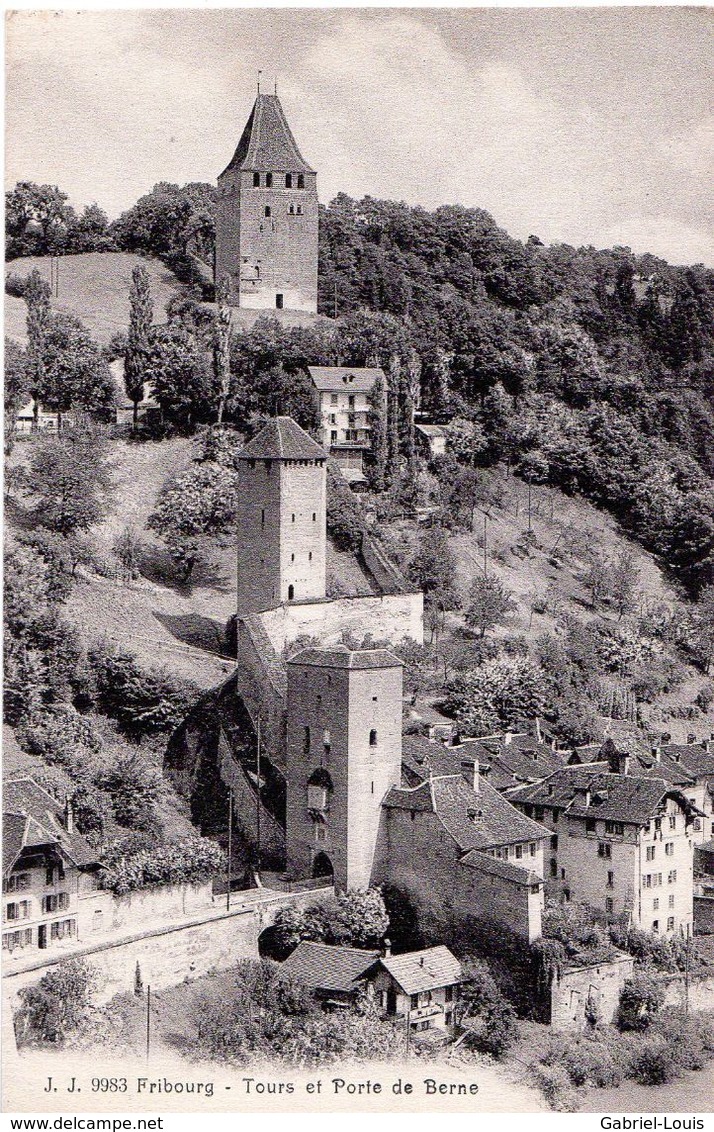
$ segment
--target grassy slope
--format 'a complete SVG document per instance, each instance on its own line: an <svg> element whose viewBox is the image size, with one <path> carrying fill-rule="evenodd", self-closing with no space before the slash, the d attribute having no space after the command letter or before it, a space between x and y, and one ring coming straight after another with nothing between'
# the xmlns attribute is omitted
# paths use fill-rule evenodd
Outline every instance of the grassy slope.
<svg viewBox="0 0 714 1132"><path fill-rule="evenodd" d="M675 597L652 556L619 533L615 520L580 497L568 497L557 489L533 485L531 496L531 524L538 543L526 558L513 552L520 536L528 528L527 485L514 477L507 477L501 468L483 474L490 486L502 488L503 501L500 506L491 506L486 524L487 567L512 593L518 607L506 626L498 627L493 636L522 635L531 643L544 632L554 632L558 618L568 613L585 622L603 614L593 610L582 580L588 569L588 556L612 560L625 548L631 553L640 572L641 607L645 610ZM642 705L643 714L657 731L661 722L676 740L684 740L690 731L704 738L714 729L714 712L693 720L669 719L669 710L690 705L706 677L690 667L684 682L674 693L661 697L655 705ZM475 576L483 571L483 512L475 511L474 533L452 535L451 542L458 564L457 583L465 596ZM386 540L396 558L404 565L415 549L418 536L412 524L401 522ZM530 612L534 599L550 594L550 608L544 613Z"/></svg>
<svg viewBox="0 0 714 1132"><path fill-rule="evenodd" d="M87 253L61 258L59 272L59 295L51 298L54 309L78 316L100 344L106 344L114 333L128 327L129 295L132 269L139 264L145 266L150 277L155 321L162 322L166 304L175 293L184 289L171 271L158 260L129 253ZM5 334L21 342L25 341L26 306L23 299L5 295ZM12 261L6 265L6 274L27 275L35 268L50 282L50 259L46 257L28 257Z"/></svg>

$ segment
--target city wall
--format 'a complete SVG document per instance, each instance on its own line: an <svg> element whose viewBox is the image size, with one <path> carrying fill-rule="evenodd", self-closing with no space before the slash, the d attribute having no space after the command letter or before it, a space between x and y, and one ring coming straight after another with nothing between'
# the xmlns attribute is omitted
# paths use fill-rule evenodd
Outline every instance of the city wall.
<svg viewBox="0 0 714 1132"><path fill-rule="evenodd" d="M611 961L562 971L559 977L554 978L551 985L550 1022L553 1029L564 1032L582 1032L588 1027L588 1000L595 1006L599 1020L608 1024L614 1021L618 1010L620 992L626 980L632 977L635 959L624 955Z"/></svg>

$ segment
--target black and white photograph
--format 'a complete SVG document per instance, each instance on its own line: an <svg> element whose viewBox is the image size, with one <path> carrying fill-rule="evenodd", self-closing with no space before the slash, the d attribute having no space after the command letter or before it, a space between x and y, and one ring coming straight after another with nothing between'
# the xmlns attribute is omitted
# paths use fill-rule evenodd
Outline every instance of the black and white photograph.
<svg viewBox="0 0 714 1132"><path fill-rule="evenodd" d="M458 1114L677 1114L670 1128L702 1130L714 1105L714 149L711 7L296 7L5 10L4 575L2 1009L3 1112L76 1114L411 1113Z"/></svg>

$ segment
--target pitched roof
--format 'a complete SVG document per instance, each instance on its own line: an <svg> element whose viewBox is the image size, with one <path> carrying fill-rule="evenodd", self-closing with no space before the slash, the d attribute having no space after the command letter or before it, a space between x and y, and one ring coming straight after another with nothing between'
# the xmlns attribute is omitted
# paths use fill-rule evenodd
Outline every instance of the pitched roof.
<svg viewBox="0 0 714 1132"><path fill-rule="evenodd" d="M381 367L307 366L308 372L314 385L318 391L331 392L345 391L350 392L370 392L376 380L380 378L385 381L385 376Z"/></svg>
<svg viewBox="0 0 714 1132"><path fill-rule="evenodd" d="M3 871L10 870L23 849L49 845L57 846L75 865L82 866L97 863L97 854L81 834L67 831L63 823L64 811L55 798L41 787L32 778L24 777L5 782L3 789Z"/></svg>
<svg viewBox="0 0 714 1132"><path fill-rule="evenodd" d="M377 649L351 650L341 645L322 648L310 647L292 656L287 663L302 666L337 668L356 670L401 667L404 663L387 649Z"/></svg>
<svg viewBox="0 0 714 1132"><path fill-rule="evenodd" d="M663 758L668 759L670 763L696 778L707 778L714 777L714 752L699 744L667 744L661 748Z"/></svg>
<svg viewBox="0 0 714 1132"><path fill-rule="evenodd" d="M488 784L482 781L476 793L460 774L434 777L414 788L394 787L388 792L383 804L388 808L434 812L461 850L465 851L476 848L488 848L506 844L542 839L549 836L549 831L521 813Z"/></svg>
<svg viewBox="0 0 714 1132"><path fill-rule="evenodd" d="M238 459L292 459L327 460L327 454L321 446L290 417L279 416L270 419L260 431L238 454Z"/></svg>
<svg viewBox="0 0 714 1132"><path fill-rule="evenodd" d="M301 155L277 95L258 94L232 159L220 177L232 169L244 169L257 171L314 172Z"/></svg>
<svg viewBox="0 0 714 1132"><path fill-rule="evenodd" d="M330 991L351 992L356 990L368 971L379 957L379 952L325 944L308 941L302 941L281 965L281 974L296 978L309 988Z"/></svg>
<svg viewBox="0 0 714 1132"><path fill-rule="evenodd" d="M462 857L459 864L476 869L481 872L525 886L542 885L544 880L534 871L516 865L502 859L492 857L479 850L471 850Z"/></svg>
<svg viewBox="0 0 714 1132"><path fill-rule="evenodd" d="M445 437L448 435L448 431L445 426L440 425L415 423L415 430L429 438L436 437Z"/></svg>
<svg viewBox="0 0 714 1132"><path fill-rule="evenodd" d="M445 945L440 945L432 948L396 955L385 956L380 959L380 963L396 981L404 992L410 995L455 984L460 981L462 972L460 963Z"/></svg>
<svg viewBox="0 0 714 1132"><path fill-rule="evenodd" d="M617 774L610 772L604 763L565 767L538 783L521 786L509 791L508 797L520 805L526 803L558 808L575 817L592 817L646 826L668 795L678 797L685 805L687 801L662 778L635 774Z"/></svg>

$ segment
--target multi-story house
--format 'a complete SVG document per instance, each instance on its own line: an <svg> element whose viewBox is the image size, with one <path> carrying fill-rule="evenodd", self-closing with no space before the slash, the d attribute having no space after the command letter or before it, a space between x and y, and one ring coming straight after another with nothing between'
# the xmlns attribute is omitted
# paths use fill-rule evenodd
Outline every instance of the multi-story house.
<svg viewBox="0 0 714 1132"><path fill-rule="evenodd" d="M363 481L363 454L370 446L370 395L376 381L380 378L386 388L384 371L378 367L334 367L308 366L308 372L315 390L321 417L321 442L338 464L348 481L356 485Z"/></svg>
<svg viewBox="0 0 714 1132"><path fill-rule="evenodd" d="M508 799L526 815L550 829L550 840L546 858L546 895L585 903L614 920L621 919L645 930L664 935L691 933L693 918L693 853L694 821L701 815L681 789L656 776L630 773L629 760L622 759L617 770L606 763L564 767L538 783L520 786L508 792Z"/></svg>
<svg viewBox="0 0 714 1132"><path fill-rule="evenodd" d="M3 917L2 946L4 953L30 948L42 950L54 948L81 935L86 924L87 930L94 930L92 901L82 900L97 889L97 854L83 837L75 831L70 804L63 807L48 793L29 778L20 778L5 784L3 806Z"/></svg>

